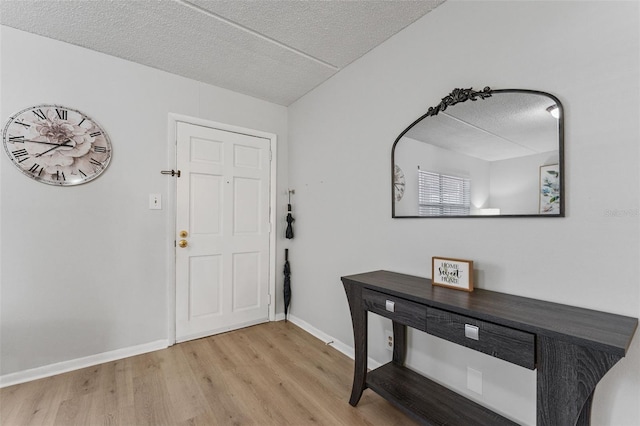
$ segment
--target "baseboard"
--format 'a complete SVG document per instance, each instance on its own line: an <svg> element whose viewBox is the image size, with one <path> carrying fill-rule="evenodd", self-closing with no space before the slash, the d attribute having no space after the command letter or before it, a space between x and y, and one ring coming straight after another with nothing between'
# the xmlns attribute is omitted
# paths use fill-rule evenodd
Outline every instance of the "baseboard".
<svg viewBox="0 0 640 426"><path fill-rule="evenodd" d="M305 331L339 351L353 360L355 357L354 348L338 340L314 327L305 321L290 314L288 320ZM374 369L380 367L382 364L368 356L367 363L369 369Z"/></svg>
<svg viewBox="0 0 640 426"><path fill-rule="evenodd" d="M0 376L0 388L48 377L67 372L100 364L167 348L169 345L167 340L157 340L157 341L89 356L61 362L8 374Z"/></svg>
<svg viewBox="0 0 640 426"><path fill-rule="evenodd" d="M0 376L0 388L48 377L96 365L167 348L169 344L167 340L158 340L149 343L111 351L76 359L61 362ZM354 360L354 348L321 331L305 321L295 316L288 315L288 320L305 331ZM368 368L373 369L379 367L380 363L369 357L368 362ZM276 321L285 320L284 314L279 312L276 316Z"/></svg>
<svg viewBox="0 0 640 426"><path fill-rule="evenodd" d="M269 318L265 318L257 320L253 320L233 325L232 327L228 326L218 328L210 330L203 332L195 333L182 336L176 339L176 343L181 343L210 336L240 329L264 323L269 322Z"/></svg>

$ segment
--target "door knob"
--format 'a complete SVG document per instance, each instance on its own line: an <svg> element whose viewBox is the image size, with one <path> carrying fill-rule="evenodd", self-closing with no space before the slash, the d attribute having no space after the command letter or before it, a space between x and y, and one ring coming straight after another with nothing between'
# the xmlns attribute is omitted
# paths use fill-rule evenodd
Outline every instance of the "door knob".
<svg viewBox="0 0 640 426"><path fill-rule="evenodd" d="M186 238L188 236L188 232L186 230L182 230L181 232L180 230L179 236L182 238Z"/></svg>
<svg viewBox="0 0 640 426"><path fill-rule="evenodd" d="M180 248L184 248L188 246L188 244L187 240L183 239L179 241L178 244Z"/></svg>

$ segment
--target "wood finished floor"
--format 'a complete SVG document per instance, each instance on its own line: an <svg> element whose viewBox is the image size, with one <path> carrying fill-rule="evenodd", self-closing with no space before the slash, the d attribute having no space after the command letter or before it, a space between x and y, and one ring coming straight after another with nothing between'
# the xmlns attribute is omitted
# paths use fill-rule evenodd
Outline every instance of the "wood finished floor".
<svg viewBox="0 0 640 426"><path fill-rule="evenodd" d="M408 417L370 390L366 390L358 406L354 408L348 404L354 361L289 322L273 322L180 344L167 349L103 364L52 377L0 389L0 424L4 426L43 425L155 425L416 425Z"/></svg>

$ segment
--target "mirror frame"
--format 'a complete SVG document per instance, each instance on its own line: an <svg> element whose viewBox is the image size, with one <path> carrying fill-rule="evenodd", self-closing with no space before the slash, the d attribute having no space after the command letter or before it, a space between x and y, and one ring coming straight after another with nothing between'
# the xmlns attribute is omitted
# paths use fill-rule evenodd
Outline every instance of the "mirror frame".
<svg viewBox="0 0 640 426"><path fill-rule="evenodd" d="M414 121L404 130L399 135L393 143L391 154L391 196L392 218L402 219L405 218L478 218L541 217L565 217L565 204L566 200L564 158L564 109L562 104L557 97L549 93L541 91L524 89L502 89L492 90L488 86L480 91L476 91L471 88L466 89L460 88L455 88L450 94L443 98L439 104L434 107L429 107L427 112ZM394 183L395 157L395 152L396 146L402 137L410 130L421 121L427 117L434 116L452 106L462 102L471 101L481 101L494 95L502 93L520 93L540 95L549 97L556 103L560 112L558 120L558 152L559 158L558 165L559 169L560 201L559 213L555 214L519 214L448 216L397 216L395 212L395 187Z"/></svg>

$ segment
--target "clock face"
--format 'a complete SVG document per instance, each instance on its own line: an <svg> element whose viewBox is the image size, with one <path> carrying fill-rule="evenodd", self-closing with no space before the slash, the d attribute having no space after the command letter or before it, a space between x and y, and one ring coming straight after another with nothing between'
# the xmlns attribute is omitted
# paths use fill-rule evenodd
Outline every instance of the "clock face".
<svg viewBox="0 0 640 426"><path fill-rule="evenodd" d="M96 122L86 115L76 110L58 105L40 105L27 108L11 116L4 127L3 140L5 150L11 161L22 173L39 182L55 185L66 186L86 183L98 177L107 167L111 159L112 149L108 135Z"/></svg>

